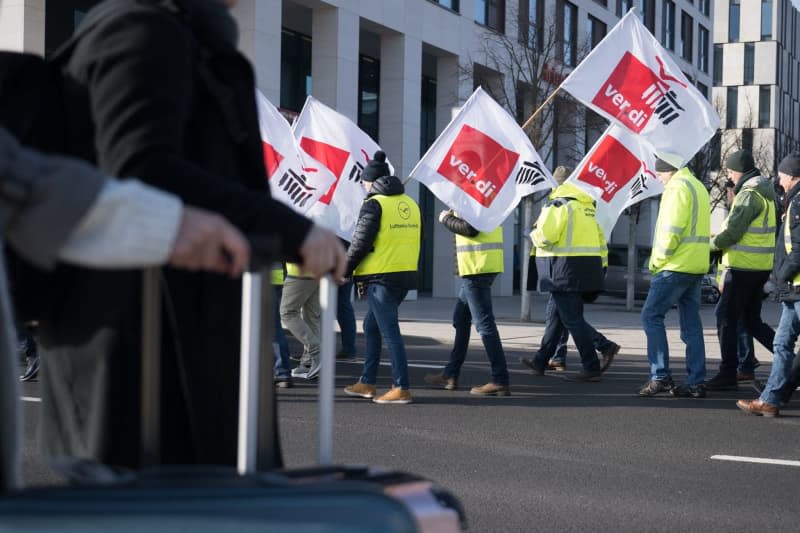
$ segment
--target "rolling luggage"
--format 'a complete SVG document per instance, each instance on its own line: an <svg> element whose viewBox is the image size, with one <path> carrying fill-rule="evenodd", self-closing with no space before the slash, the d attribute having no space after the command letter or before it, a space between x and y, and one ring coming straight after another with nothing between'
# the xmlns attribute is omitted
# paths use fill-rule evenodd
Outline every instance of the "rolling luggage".
<svg viewBox="0 0 800 533"><path fill-rule="evenodd" d="M254 261L243 280L242 343L237 468L190 466L159 466L160 328L160 269L149 269L143 274L142 409L142 460L149 467L133 474L90 462L73 469L73 480L78 486L21 490L0 496L0 531L119 532L204 531L246 533L251 531L410 532L460 532L465 520L459 502L450 493L415 475L360 467L332 466L334 373L333 327L336 305L336 284L328 277L321 281L322 333L321 373L319 378L320 410L320 465L302 469L282 470L273 368L270 270L272 245L254 241ZM87 481L79 482L82 469Z"/></svg>

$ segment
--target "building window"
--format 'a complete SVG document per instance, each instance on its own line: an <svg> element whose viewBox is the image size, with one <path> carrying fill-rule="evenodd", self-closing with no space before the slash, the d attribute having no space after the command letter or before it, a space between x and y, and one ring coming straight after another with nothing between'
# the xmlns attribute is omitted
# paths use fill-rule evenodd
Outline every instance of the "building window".
<svg viewBox="0 0 800 533"><path fill-rule="evenodd" d="M759 89L759 111L758 126L761 128L765 128L770 126L770 122L771 92L771 88L768 86L761 86Z"/></svg>
<svg viewBox="0 0 800 533"><path fill-rule="evenodd" d="M358 126L374 140L378 143L379 121L379 99L380 89L379 85L380 77L380 60L371 57L362 55L359 59L358 115L357 120Z"/></svg>
<svg viewBox="0 0 800 533"><path fill-rule="evenodd" d="M607 7L607 0L593 0L594 2L599 4L603 6L603 7Z"/></svg>
<svg viewBox="0 0 800 533"><path fill-rule="evenodd" d="M719 44L714 44L713 71L713 85L721 85L722 83L723 62L724 54L724 49L723 45Z"/></svg>
<svg viewBox="0 0 800 533"><path fill-rule="evenodd" d="M698 6L701 13L702 14L707 17L710 15L710 0L699 0L699 6Z"/></svg>
<svg viewBox="0 0 800 533"><path fill-rule="evenodd" d="M420 156L421 158L436 138L436 104L437 80L433 78L423 75L421 83L421 110L420 133Z"/></svg>
<svg viewBox="0 0 800 533"><path fill-rule="evenodd" d="M772 39L772 0L762 0L761 5L761 39Z"/></svg>
<svg viewBox="0 0 800 533"><path fill-rule="evenodd" d="M617 0L616 5L616 16L620 17L624 16L633 6L633 0Z"/></svg>
<svg viewBox="0 0 800 533"><path fill-rule="evenodd" d="M718 129L709 143L709 163L712 170L720 170L721 164L721 133Z"/></svg>
<svg viewBox="0 0 800 533"><path fill-rule="evenodd" d="M530 49L543 49L544 25L544 0L521 0L520 5L519 38L520 42L525 43Z"/></svg>
<svg viewBox="0 0 800 533"><path fill-rule="evenodd" d="M754 75L754 43L750 42L744 44L744 84L749 85L753 83Z"/></svg>
<svg viewBox="0 0 800 533"><path fill-rule="evenodd" d="M563 45L561 49L561 59L566 66L575 66L577 63L577 18L578 10L575 5L565 0L562 0L561 5L560 13L561 20L559 25L560 35L560 39Z"/></svg>
<svg viewBox="0 0 800 533"><path fill-rule="evenodd" d="M655 13L656 7L655 0L641 0L641 19L646 28L655 36Z"/></svg>
<svg viewBox="0 0 800 533"><path fill-rule="evenodd" d="M702 25L698 25L698 66L703 73L708 73L709 34L709 30Z"/></svg>
<svg viewBox="0 0 800 533"><path fill-rule="evenodd" d="M674 50L675 46L675 3L671 0L665 0L662 7L662 45L670 50Z"/></svg>
<svg viewBox="0 0 800 533"><path fill-rule="evenodd" d="M587 21L587 34L592 50L605 37L607 29L606 24L589 14Z"/></svg>
<svg viewBox="0 0 800 533"><path fill-rule="evenodd" d="M600 138L608 126L608 121L602 117L602 116L587 108L585 112L586 116L585 141L584 146L584 152L588 152Z"/></svg>
<svg viewBox="0 0 800 533"><path fill-rule="evenodd" d="M747 128L742 130L741 141L741 148L750 152L752 152L753 146L753 129Z"/></svg>
<svg viewBox="0 0 800 533"><path fill-rule="evenodd" d="M705 84L701 83L699 81L695 84L699 92L706 98L708 98L708 88Z"/></svg>
<svg viewBox="0 0 800 533"><path fill-rule="evenodd" d="M308 94L311 94L312 87L311 68L311 48L312 44L311 37L294 31L283 28L281 39L281 74L280 107L295 112L300 112Z"/></svg>
<svg viewBox="0 0 800 533"><path fill-rule="evenodd" d="M505 0L475 0L475 21L481 24L499 32L504 34L505 28Z"/></svg>
<svg viewBox="0 0 800 533"><path fill-rule="evenodd" d="M681 57L691 64L693 57L693 18L687 13L682 11L681 24Z"/></svg>
<svg viewBox="0 0 800 533"><path fill-rule="evenodd" d="M738 87L727 87L726 110L726 128L736 128L738 115Z"/></svg>
<svg viewBox="0 0 800 533"><path fill-rule="evenodd" d="M729 42L738 42L740 34L740 0L730 0L729 6L728 29L728 38Z"/></svg>
<svg viewBox="0 0 800 533"><path fill-rule="evenodd" d="M444 7L456 12L459 12L459 0L434 0L435 2Z"/></svg>

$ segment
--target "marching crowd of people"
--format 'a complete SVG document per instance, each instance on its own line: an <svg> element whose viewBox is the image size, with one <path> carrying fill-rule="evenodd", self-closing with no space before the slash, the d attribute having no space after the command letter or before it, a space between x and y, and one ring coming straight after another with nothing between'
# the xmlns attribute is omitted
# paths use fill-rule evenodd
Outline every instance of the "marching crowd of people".
<svg viewBox="0 0 800 533"><path fill-rule="evenodd" d="M352 240L344 247L335 235L269 197L253 93L255 81L251 66L237 49L237 28L227 9L234 0L157 1L127 2L110 0L87 14L83 32L61 59L64 94L71 104L66 153L98 166L28 150L0 128L0 163L3 233L6 244L25 264L38 266L47 280L49 300L39 309L37 337L41 355L42 445L47 456L89 457L105 463L136 468L139 464L139 407L140 301L140 266L162 265L166 297L162 349L162 461L183 464L235 464L241 289L239 277L251 254L243 234L277 235L286 264L273 271L276 299L276 383L288 388L295 378L313 379L319 371L320 345L318 279L329 272L341 283L339 316L345 360L355 357L355 322L350 297L354 282L369 304L364 320L365 360L359 381L344 388L345 394L388 405L412 402L405 347L397 312L408 291L416 288L422 224L419 207L391 171L382 152L376 152L360 176L366 192ZM798 364L792 365L794 347L800 328L800 153L787 156L777 168L783 199L776 205L772 181L757 170L749 153L741 151L726 160L735 195L721 233L710 235L708 190L689 170L657 160L656 173L664 185L650 264L653 280L642 313L651 377L638 393L696 397L737 386L738 338L749 334L775 353L772 371L759 399L737 403L745 411L775 417L798 383ZM536 374L561 370L568 334L577 346L582 366L574 380L597 382L621 348L586 322L583 304L602 292L608 252L591 196L566 180L570 170L558 169L559 186L552 190L531 232L539 290L549 292L545 333L534 356L521 361ZM455 235L456 265L462 283L453 313L454 347L443 371L425 376L427 384L455 391L474 323L490 360L491 381L470 390L471 395L510 395L506 356L492 309L491 286L503 267L502 229L481 233L452 211L443 211L438 221ZM716 311L722 359L718 373L708 381L699 309L700 285L712 252L720 255L722 297ZM686 384L676 385L672 378L663 316L677 304L688 369ZM772 270L779 288L784 313L776 333L760 320L761 288ZM0 483L13 486L18 475L19 431L3 432L0 441L0 457L11 474ZM5 275L0 275L4 362L12 360L13 329ZM379 395L376 384L383 343L390 355L392 387ZM282 325L305 346L293 370ZM0 411L14 410L17 388L0 386ZM117 181L106 176L135 177L142 181Z"/></svg>

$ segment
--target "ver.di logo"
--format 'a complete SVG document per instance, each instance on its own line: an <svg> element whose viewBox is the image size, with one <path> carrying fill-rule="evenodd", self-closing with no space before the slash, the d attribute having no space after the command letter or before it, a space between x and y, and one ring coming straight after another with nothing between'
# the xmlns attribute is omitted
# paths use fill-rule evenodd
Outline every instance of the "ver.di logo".
<svg viewBox="0 0 800 533"><path fill-rule="evenodd" d="M404 220L407 220L410 216L410 206L406 202L402 201L397 206L398 215Z"/></svg>

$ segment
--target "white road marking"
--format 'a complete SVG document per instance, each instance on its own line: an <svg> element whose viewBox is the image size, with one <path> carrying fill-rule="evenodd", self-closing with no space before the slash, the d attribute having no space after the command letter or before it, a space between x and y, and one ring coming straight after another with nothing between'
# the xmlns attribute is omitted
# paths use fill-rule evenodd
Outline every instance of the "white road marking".
<svg viewBox="0 0 800 533"><path fill-rule="evenodd" d="M711 456L711 460L717 460L752 463L769 464L800 467L800 461L763 458L738 456L720 455Z"/></svg>
<svg viewBox="0 0 800 533"><path fill-rule="evenodd" d="M25 402L30 402L39 403L42 401L41 398L27 396L23 396L22 395L21 400Z"/></svg>

